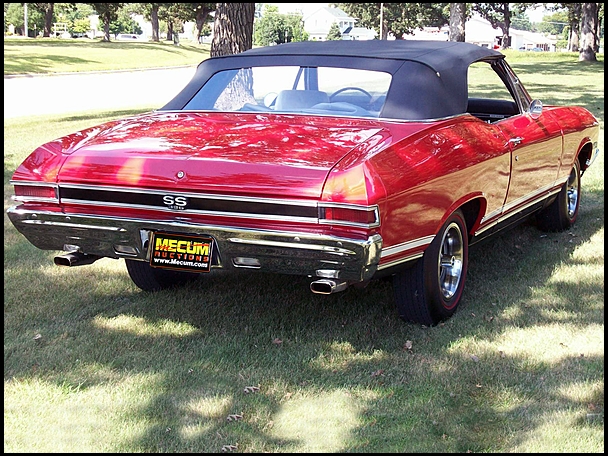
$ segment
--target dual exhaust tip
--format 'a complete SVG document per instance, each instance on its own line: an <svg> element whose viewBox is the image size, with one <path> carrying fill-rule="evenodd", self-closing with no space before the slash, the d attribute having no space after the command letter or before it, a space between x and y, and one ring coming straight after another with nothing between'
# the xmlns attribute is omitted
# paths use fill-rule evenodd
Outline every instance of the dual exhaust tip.
<svg viewBox="0 0 608 456"><path fill-rule="evenodd" d="M71 252L66 254L55 256L54 261L55 265L71 267L91 264L101 258L101 257L94 255L90 255L79 252ZM343 291L347 288L348 284L347 282L339 282L329 279L321 279L312 282L310 285L310 289L313 293L325 295Z"/></svg>
<svg viewBox="0 0 608 456"><path fill-rule="evenodd" d="M343 291L347 288L348 284L347 282L337 282L333 280L327 279L322 279L314 281L310 284L310 288L313 293L320 294L330 294Z"/></svg>
<svg viewBox="0 0 608 456"><path fill-rule="evenodd" d="M66 254L60 255L54 257L54 261L55 265L72 267L75 266L92 264L92 263L101 258L101 257L94 255L90 255L78 252L71 252Z"/></svg>

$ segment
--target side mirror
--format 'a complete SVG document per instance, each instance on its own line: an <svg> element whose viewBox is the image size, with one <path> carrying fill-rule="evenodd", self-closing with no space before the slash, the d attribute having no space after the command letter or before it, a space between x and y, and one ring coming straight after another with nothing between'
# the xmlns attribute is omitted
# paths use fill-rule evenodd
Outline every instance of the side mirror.
<svg viewBox="0 0 608 456"><path fill-rule="evenodd" d="M528 107L528 113L530 114L531 118L536 119L542 114L543 106L541 101L537 99L536 99L531 102L529 109Z"/></svg>

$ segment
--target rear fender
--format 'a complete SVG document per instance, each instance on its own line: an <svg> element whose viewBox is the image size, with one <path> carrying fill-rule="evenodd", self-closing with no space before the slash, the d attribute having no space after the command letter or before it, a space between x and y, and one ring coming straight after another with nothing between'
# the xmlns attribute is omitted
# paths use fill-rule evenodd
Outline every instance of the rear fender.
<svg viewBox="0 0 608 456"><path fill-rule="evenodd" d="M470 237L475 232L480 225L483 216L486 212L487 206L487 201L482 192L474 192L474 193L466 195L460 198L451 205L449 207L442 217L435 229L436 234L446 221L456 210L461 209L463 212L467 226L467 231Z"/></svg>

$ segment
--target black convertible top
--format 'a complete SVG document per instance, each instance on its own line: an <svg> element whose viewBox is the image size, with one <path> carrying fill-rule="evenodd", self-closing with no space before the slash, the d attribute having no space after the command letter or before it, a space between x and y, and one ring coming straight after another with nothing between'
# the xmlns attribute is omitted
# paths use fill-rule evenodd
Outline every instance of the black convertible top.
<svg viewBox="0 0 608 456"><path fill-rule="evenodd" d="M392 74L393 78L381 117L411 120L440 118L465 112L467 104L467 73L469 65L477 61L503 59L504 55L497 51L470 43L420 40L337 40L333 41L310 41L289 43L252 49L238 54L210 58L201 62L193 78L182 91L160 110L181 110L206 81L215 73L222 70L255 66L291 65L344 67L384 71Z"/></svg>
<svg viewBox="0 0 608 456"><path fill-rule="evenodd" d="M247 55L285 56L292 55L314 55L330 57L343 56L416 61L427 65L439 71L443 69L442 63L452 65L457 58L467 61L466 65L483 58L504 56L500 52L469 43L438 41L414 40L366 40L362 41L344 40L335 40L333 41L311 41L287 43L276 46L270 46L248 50L239 55Z"/></svg>

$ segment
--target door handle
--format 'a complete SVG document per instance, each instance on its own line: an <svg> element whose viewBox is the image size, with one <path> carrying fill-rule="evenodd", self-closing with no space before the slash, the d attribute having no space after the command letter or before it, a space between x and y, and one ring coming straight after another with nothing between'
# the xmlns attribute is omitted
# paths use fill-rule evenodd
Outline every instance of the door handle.
<svg viewBox="0 0 608 456"><path fill-rule="evenodd" d="M508 143L514 145L514 146L518 145L522 142L524 138L520 137L515 137L508 140Z"/></svg>

